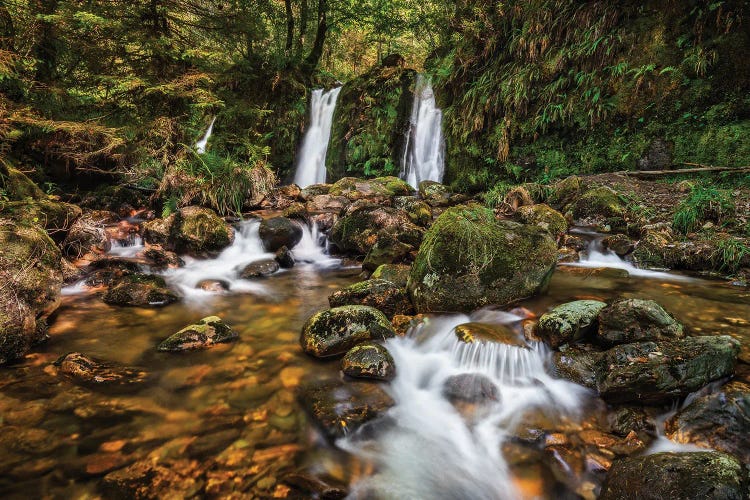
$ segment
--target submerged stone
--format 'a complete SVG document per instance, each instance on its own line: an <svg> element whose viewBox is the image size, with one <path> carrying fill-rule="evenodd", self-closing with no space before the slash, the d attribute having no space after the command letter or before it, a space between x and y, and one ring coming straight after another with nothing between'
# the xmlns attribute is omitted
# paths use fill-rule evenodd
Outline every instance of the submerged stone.
<svg viewBox="0 0 750 500"><path fill-rule="evenodd" d="M443 385L443 395L452 402L483 403L500 401L500 391L491 379L481 374L469 373L450 376Z"/></svg>
<svg viewBox="0 0 750 500"><path fill-rule="evenodd" d="M447 210L435 222L426 234L410 273L408 288L414 305L418 312L470 311L489 304L504 305L535 295L545 289L554 270L557 256L557 245L548 233L538 227L497 220L491 210L481 207L458 206Z"/></svg>
<svg viewBox="0 0 750 500"><path fill-rule="evenodd" d="M395 364L393 358L385 347L379 344L371 343L355 346L346 353L342 360L342 369L343 373L351 377L381 380L391 380L395 375Z"/></svg>
<svg viewBox="0 0 750 500"><path fill-rule="evenodd" d="M599 312L599 323L597 340L606 345L613 345L646 340L664 340L680 338L684 336L682 325L677 321L655 301L638 299L627 299L614 302Z"/></svg>
<svg viewBox="0 0 750 500"><path fill-rule="evenodd" d="M137 273L124 275L107 290L103 297L104 302L111 305L142 307L156 307L168 305L179 300L177 293L168 287L164 279L160 276Z"/></svg>
<svg viewBox="0 0 750 500"><path fill-rule="evenodd" d="M459 341L466 343L485 342L498 343L526 347L526 345L521 336L509 327L504 325L476 322L470 322L455 326L454 332Z"/></svg>
<svg viewBox="0 0 750 500"><path fill-rule="evenodd" d="M219 343L225 343L237 340L239 336L217 316L210 316L200 320L197 324L190 325L175 333L159 344L156 350L164 352L179 352L191 350L207 348Z"/></svg>
<svg viewBox="0 0 750 500"><path fill-rule="evenodd" d="M302 227L285 217L273 217L262 221L259 228L259 235L265 249L270 252L275 252L285 246L290 250L301 241L303 234Z"/></svg>
<svg viewBox="0 0 750 500"><path fill-rule="evenodd" d="M259 261L253 262L244 267L239 276L244 279L249 279L261 277L266 277L272 275L280 269L280 264L274 259L264 259Z"/></svg>
<svg viewBox="0 0 750 500"><path fill-rule="evenodd" d="M115 364L96 360L78 352L73 352L60 357L55 363L60 373L80 384L90 386L128 386L139 385L145 382L147 378L147 373L137 368L119 366Z"/></svg>
<svg viewBox="0 0 750 500"><path fill-rule="evenodd" d="M383 340L394 336L395 332L387 317L380 311L372 307L360 305L347 305L318 312L309 318L303 327L300 340L301 346L306 353L316 357L329 357L343 354L356 345L373 340Z"/></svg>
<svg viewBox="0 0 750 500"><path fill-rule="evenodd" d="M412 313L413 309L404 290L390 281L371 279L362 282L356 283L338 291L329 296L329 303L332 308L347 305L362 305L374 307L384 313L388 319L392 319L394 315L407 315Z"/></svg>
<svg viewBox="0 0 750 500"><path fill-rule="evenodd" d="M541 316L538 323L537 332L540 337L553 348L557 348L564 344L568 344L582 339L595 332L598 324L597 319L600 311L606 307L606 303L594 300L579 300L557 306Z"/></svg>

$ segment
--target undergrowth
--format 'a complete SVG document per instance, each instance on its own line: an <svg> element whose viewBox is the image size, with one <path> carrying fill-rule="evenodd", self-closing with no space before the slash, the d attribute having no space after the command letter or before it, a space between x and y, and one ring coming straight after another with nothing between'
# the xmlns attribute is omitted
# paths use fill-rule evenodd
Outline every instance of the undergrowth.
<svg viewBox="0 0 750 500"><path fill-rule="evenodd" d="M735 212L735 204L728 192L710 186L696 185L691 190L687 198L679 204L673 218L672 224L674 230L684 234L696 231L705 223L710 221L719 224Z"/></svg>

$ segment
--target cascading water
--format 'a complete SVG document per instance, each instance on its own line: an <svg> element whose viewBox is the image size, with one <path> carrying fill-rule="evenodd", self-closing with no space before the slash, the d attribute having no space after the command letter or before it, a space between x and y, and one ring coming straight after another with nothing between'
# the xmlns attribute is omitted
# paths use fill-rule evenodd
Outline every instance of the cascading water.
<svg viewBox="0 0 750 500"><path fill-rule="evenodd" d="M570 382L553 378L545 372L544 366L548 353L542 344L525 347L501 344L463 344L458 341L453 331L456 325L478 318L460 315L432 319L420 330L412 331L408 337L390 339L385 343L398 368L396 377L386 389L397 404L388 413L390 424L372 441L361 440L355 435L338 444L372 464L377 472L354 485L350 498L510 499L519 497L500 446L531 411L544 414L550 418L574 417L587 390ZM444 396L444 384L449 377L467 373L485 376L498 388L499 398L477 408L467 417ZM517 317L506 320L521 320Z"/></svg>
<svg viewBox="0 0 750 500"><path fill-rule="evenodd" d="M311 99L310 112L310 122L304 136L298 159L295 176L294 183L303 188L313 184L326 182L326 157L331 131L336 101L342 87L338 87L327 91L320 89L313 90Z"/></svg>
<svg viewBox="0 0 750 500"><path fill-rule="evenodd" d="M442 111L437 108L434 93L430 81L419 74L416 84L409 131L406 140L401 177L416 189L419 183L426 180L441 182L443 177L444 169L444 144L442 130Z"/></svg>
<svg viewBox="0 0 750 500"><path fill-rule="evenodd" d="M204 154L206 151L207 144L210 137L212 133L215 121L216 121L216 117L214 117L211 122L203 137L196 143L195 147L197 154Z"/></svg>
<svg viewBox="0 0 750 500"><path fill-rule="evenodd" d="M111 247L109 251L110 254L122 257L134 257L145 248L141 236L134 234L124 240L119 240L115 239L111 241Z"/></svg>

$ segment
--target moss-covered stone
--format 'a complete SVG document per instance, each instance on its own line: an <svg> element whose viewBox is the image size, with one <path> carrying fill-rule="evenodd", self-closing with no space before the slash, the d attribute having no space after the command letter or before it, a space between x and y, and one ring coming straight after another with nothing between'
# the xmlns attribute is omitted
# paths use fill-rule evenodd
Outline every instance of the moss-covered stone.
<svg viewBox="0 0 750 500"><path fill-rule="evenodd" d="M81 215L82 211L78 206L48 199L40 199L32 201L0 202L0 217L5 217L20 221L27 225L36 225L45 229L52 239L58 242L62 242L73 224Z"/></svg>
<svg viewBox="0 0 750 500"><path fill-rule="evenodd" d="M335 356L343 354L356 345L365 342L393 337L395 333L387 317L380 311L372 307L359 305L347 305L318 312L309 318L303 327L300 339L301 346L306 353L319 358Z"/></svg>
<svg viewBox="0 0 750 500"><path fill-rule="evenodd" d="M240 277L244 279L249 279L265 277L272 275L280 269L280 263L275 259L265 259L256 261L246 265L240 274Z"/></svg>
<svg viewBox="0 0 750 500"><path fill-rule="evenodd" d="M603 247L613 252L622 258L632 252L634 248L633 242L624 234L616 234L605 237L602 241Z"/></svg>
<svg viewBox="0 0 750 500"><path fill-rule="evenodd" d="M520 223L535 225L547 231L552 235L556 237L566 232L568 228L568 222L562 214L545 204L536 204L534 205L528 205L519 207L515 214Z"/></svg>
<svg viewBox="0 0 750 500"><path fill-rule="evenodd" d="M433 216L431 207L426 203L410 196L395 197L393 203L393 207L404 211L411 220L414 223L422 227L428 227L432 222Z"/></svg>
<svg viewBox="0 0 750 500"><path fill-rule="evenodd" d="M597 318L601 310L606 307L606 303L594 300L579 300L557 306L540 317L537 330L538 335L553 348L580 340L595 332L598 324Z"/></svg>
<svg viewBox="0 0 750 500"><path fill-rule="evenodd" d="M332 185L329 191L329 195L345 197L351 201L364 200L376 200L388 199L398 196L404 196L412 194L414 190L409 184L397 177L390 176L371 179L364 179L352 177L346 177L339 180Z"/></svg>
<svg viewBox="0 0 750 500"><path fill-rule="evenodd" d="M342 360L342 372L350 377L380 380L390 380L394 378L396 371L395 363L391 355L385 347L379 344L371 343L355 346L346 353Z"/></svg>
<svg viewBox="0 0 750 500"><path fill-rule="evenodd" d="M238 334L234 331L217 316L210 316L200 320L195 324L190 325L182 329L161 342L157 348L158 351L167 352L179 352L207 348L219 343L226 343L234 341L239 338Z"/></svg>
<svg viewBox="0 0 750 500"><path fill-rule="evenodd" d="M366 255L382 236L390 236L403 243L416 247L422 239L423 230L411 222L406 214L402 211L387 207L367 207L356 209L347 215L338 219L330 231L329 238L341 251L357 253L361 255Z"/></svg>
<svg viewBox="0 0 750 500"><path fill-rule="evenodd" d="M307 187L301 189L300 198L305 201L309 201L312 197L320 195L327 195L329 192L332 185L330 184L314 184Z"/></svg>
<svg viewBox="0 0 750 500"><path fill-rule="evenodd" d="M527 347L521 336L512 329L504 325L476 322L470 322L461 324L455 327L454 332L459 341L469 344L481 342L498 343L523 347Z"/></svg>
<svg viewBox="0 0 750 500"><path fill-rule="evenodd" d="M202 207L191 206L183 208L165 219L158 219L144 224L144 240L149 243L160 244L166 249L178 252L184 252L196 255L203 255L218 252L231 244L234 239L234 230L228 225L210 209Z"/></svg>
<svg viewBox="0 0 750 500"><path fill-rule="evenodd" d="M614 302L599 312L597 340L606 345L612 345L647 340L676 339L684 336L683 326L679 323L655 301L639 299L627 299Z"/></svg>
<svg viewBox="0 0 750 500"><path fill-rule="evenodd" d="M178 294L168 287L164 279L160 276L136 273L123 276L105 292L103 298L104 302L111 305L141 307L158 307L170 304L179 300Z"/></svg>
<svg viewBox="0 0 750 500"><path fill-rule="evenodd" d="M446 210L435 222L426 234L410 273L408 288L413 302L418 312L459 311L469 311L488 304L506 304L532 296L545 289L554 270L557 256L557 246L549 233L535 226L524 225L513 222L496 220L492 211L482 207L459 206Z"/></svg>
<svg viewBox="0 0 750 500"><path fill-rule="evenodd" d="M583 187L580 177L576 176L569 176L559 181L551 186L550 193L548 199L549 203L551 206L561 210L563 209L577 198Z"/></svg>
<svg viewBox="0 0 750 500"><path fill-rule="evenodd" d="M259 235L265 249L270 252L274 252L284 246L291 249L301 241L303 233L302 227L286 217L275 217L264 219L260 224L259 231Z"/></svg>
<svg viewBox="0 0 750 500"><path fill-rule="evenodd" d="M60 357L55 363L60 373L77 383L88 386L97 387L101 386L136 387L147 381L148 376L146 372L138 368L122 366L97 360L78 352L73 352Z"/></svg>
<svg viewBox="0 0 750 500"><path fill-rule="evenodd" d="M381 311L390 319L396 314L407 315L414 311L404 289L389 281L375 279L371 279L362 282L356 283L334 293L329 298L330 307L337 307L347 305L364 305L373 307Z"/></svg>
<svg viewBox="0 0 750 500"><path fill-rule="evenodd" d="M625 213L625 209L616 192L609 188L604 186L591 189L587 191L574 202L572 208L572 213L575 220L592 219L604 220L617 217L622 217Z"/></svg>
<svg viewBox="0 0 750 500"><path fill-rule="evenodd" d="M629 500L635 498L646 500L660 500L664 499L685 500L702 499L741 500L747 498L748 486L747 473L737 459L723 453L707 452L690 452L688 453L658 453L650 455L626 458L614 462L603 486L599 500Z"/></svg>
<svg viewBox="0 0 750 500"><path fill-rule="evenodd" d="M28 199L35 200L42 200L47 198L46 194L30 179L21 171L8 165L4 162L0 162L0 188L8 200L15 201L23 201Z"/></svg>
<svg viewBox="0 0 750 500"><path fill-rule="evenodd" d="M328 194L311 196L306 203L306 210L310 213L333 213L337 214L347 208L351 203L349 199L343 196L333 196Z"/></svg>
<svg viewBox="0 0 750 500"><path fill-rule="evenodd" d="M435 181L426 180L419 183L418 192L421 199L431 206L437 207L450 205L450 200L452 193L449 187Z"/></svg>
<svg viewBox="0 0 750 500"><path fill-rule="evenodd" d="M372 279L383 280L390 281L400 288L406 288L408 278L410 270L410 266L401 264L383 264L376 268L370 277Z"/></svg>
<svg viewBox="0 0 750 500"><path fill-rule="evenodd" d="M409 256L411 252L416 250L416 247L399 241L396 237L386 234L379 233L379 236L377 240L367 253L362 264L362 268L367 271L373 272L380 266L386 264L392 264L402 262Z"/></svg>

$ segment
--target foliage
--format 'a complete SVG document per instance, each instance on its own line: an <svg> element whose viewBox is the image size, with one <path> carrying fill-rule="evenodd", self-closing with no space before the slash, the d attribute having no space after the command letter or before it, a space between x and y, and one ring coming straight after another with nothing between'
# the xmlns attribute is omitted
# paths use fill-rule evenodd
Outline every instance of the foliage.
<svg viewBox="0 0 750 500"><path fill-rule="evenodd" d="M750 259L750 246L739 238L729 237L719 241L716 251L712 257L715 265L718 269L732 273L737 272L742 266L744 262Z"/></svg>
<svg viewBox="0 0 750 500"><path fill-rule="evenodd" d="M695 231L704 223L710 221L717 223L721 222L735 211L735 205L730 195L726 192L710 186L696 185L691 190L687 198L679 204L673 218L673 227L675 231L685 234Z"/></svg>

